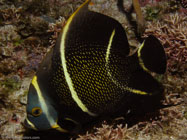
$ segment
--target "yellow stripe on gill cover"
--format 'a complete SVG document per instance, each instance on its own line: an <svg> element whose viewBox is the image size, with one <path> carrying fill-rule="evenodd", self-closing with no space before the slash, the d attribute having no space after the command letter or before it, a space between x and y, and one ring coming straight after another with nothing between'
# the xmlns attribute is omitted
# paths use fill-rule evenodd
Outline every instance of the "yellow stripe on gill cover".
<svg viewBox="0 0 187 140"><path fill-rule="evenodd" d="M89 6L88 5L90 1L91 0L88 0L84 3L71 15L63 29L61 40L60 48L61 58L62 65L65 77L67 83L73 99L81 109L83 111L87 113L92 116L96 116L97 115L93 113L88 110L88 109L79 98L76 91L75 92L74 86L69 73L68 72L66 63L65 52L65 48L66 50L65 46L66 36L70 25L74 17L79 11L80 10L85 6Z"/></svg>
<svg viewBox="0 0 187 140"><path fill-rule="evenodd" d="M55 120L53 120L50 116L48 108L45 100L43 96L37 81L37 76L34 76L32 80L32 84L37 92L39 101L40 102L43 113L46 114L47 119L49 120L50 126L54 126L52 125L56 124Z"/></svg>
<svg viewBox="0 0 187 140"><path fill-rule="evenodd" d="M146 95L149 94L145 92L140 90L129 88L131 87L124 86L119 83L114 77L113 79L111 72L110 74L109 65L109 60L110 52L112 44L113 39L115 35L115 28L112 32L112 33L110 37L106 53L105 61L106 59L106 66L105 64L106 68L106 69L108 73L108 75L112 81L114 83L119 87L124 90L126 90L136 94Z"/></svg>
<svg viewBox="0 0 187 140"><path fill-rule="evenodd" d="M29 124L31 128L37 131L37 129L33 123L29 121L27 117L26 118L26 122Z"/></svg>

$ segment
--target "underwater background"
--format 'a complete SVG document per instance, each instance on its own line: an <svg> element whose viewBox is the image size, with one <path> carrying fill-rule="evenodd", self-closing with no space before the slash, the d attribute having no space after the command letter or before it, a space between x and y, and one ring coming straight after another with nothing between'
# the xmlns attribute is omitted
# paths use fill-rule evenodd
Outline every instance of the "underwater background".
<svg viewBox="0 0 187 140"><path fill-rule="evenodd" d="M42 139L39 135L28 137L24 135L26 130L23 124L26 114L25 108L27 103L26 99L28 90L32 77L35 73L42 59L49 50L54 46L59 33L64 25L67 19L85 0L0 0L0 140ZM151 34L155 35L161 42L167 55L167 71L165 75L161 77L157 77L163 84L165 88L165 104L178 104L178 105L158 110L157 112L152 112L140 117L135 116L129 120L134 123L125 122L123 117L108 121L104 121L100 124L96 124L92 130L78 136L72 138L79 140L143 140L147 140L151 139L156 140L187 140L187 4L186 0L139 0L145 21L145 29L141 37L146 37ZM132 47L132 51L140 45L136 38L132 27L128 22L125 15L118 10L117 5L117 0L92 0L92 3L89 7L90 9L112 17L117 20L122 24L126 31L129 42ZM123 7L128 11L132 5L132 0L124 0ZM136 20L136 12L133 13L134 21Z"/></svg>

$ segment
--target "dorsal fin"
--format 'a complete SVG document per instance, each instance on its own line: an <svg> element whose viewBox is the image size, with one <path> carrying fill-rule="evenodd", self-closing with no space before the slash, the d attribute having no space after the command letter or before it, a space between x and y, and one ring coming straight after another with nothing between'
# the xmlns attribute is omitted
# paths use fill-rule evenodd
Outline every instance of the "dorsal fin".
<svg viewBox="0 0 187 140"><path fill-rule="evenodd" d="M91 0L88 0L84 3L71 15L63 29L61 38L59 41L57 49L58 48L59 50L59 46L63 46L61 42L64 42L64 47L66 51L75 49L79 49L79 47L85 47L87 48L91 46L98 47L102 49L106 50L110 36L113 30L115 29L116 35L115 33L115 38L118 45L112 48L112 51L119 53L124 56L127 56L129 53L129 46L125 31L121 24L116 20L114 19L99 13L91 11L88 9L88 5L90 1ZM61 50L62 52L62 47Z"/></svg>

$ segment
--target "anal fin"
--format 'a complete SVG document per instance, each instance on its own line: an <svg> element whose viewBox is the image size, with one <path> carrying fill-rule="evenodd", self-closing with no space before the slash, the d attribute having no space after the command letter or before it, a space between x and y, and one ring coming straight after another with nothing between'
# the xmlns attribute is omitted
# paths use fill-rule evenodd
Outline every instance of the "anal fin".
<svg viewBox="0 0 187 140"><path fill-rule="evenodd" d="M128 87L132 89L131 92L135 94L141 93L142 92L146 93L146 95L154 96L155 95L162 95L163 91L163 88L161 84L156 80L148 73L142 69L138 69L136 70L130 74L130 78L128 79L130 79L128 83ZM139 91L141 92L136 92Z"/></svg>

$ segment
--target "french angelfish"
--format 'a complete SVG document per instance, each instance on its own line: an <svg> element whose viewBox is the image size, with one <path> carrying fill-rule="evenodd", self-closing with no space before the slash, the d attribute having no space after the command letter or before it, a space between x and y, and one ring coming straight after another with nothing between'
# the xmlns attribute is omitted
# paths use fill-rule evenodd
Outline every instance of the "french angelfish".
<svg viewBox="0 0 187 140"><path fill-rule="evenodd" d="M114 19L96 12L88 10L88 5L91 0L88 0L76 10L68 20L61 33L57 41L55 48L53 48L45 58L42 63L36 74L33 78L29 90L28 97L26 125L31 128L37 130L41 130L56 129L62 132L71 132L73 122L75 125L84 124L99 116L109 115L121 112L122 114L135 107L148 102L137 101L138 100L151 97L150 99L157 99L159 100L162 95L163 89L162 85L153 78L150 74L151 71L162 75L166 69L166 59L164 49L158 40L153 36L148 36L134 55L129 56L129 46L125 31L119 22Z"/></svg>
<svg viewBox="0 0 187 140"><path fill-rule="evenodd" d="M142 45L138 48L137 52L130 56L129 55L130 50L128 40L124 29L120 23L114 19L105 15L88 10L88 6L91 0L87 0L73 13L67 21L57 41L52 58L52 64L50 80L50 86L54 92L53 93L53 97L60 107L59 114L64 118L68 118L76 122L85 123L89 122L93 118L100 116L104 116L126 111L133 108L136 103L136 106L141 105L142 101L135 101L137 100L146 98L151 99L155 102L159 101L163 94L163 88L161 84L151 76L150 72L154 72L162 75L166 70L166 58L164 50L160 42L152 35L146 38ZM63 122L59 125L63 128Z"/></svg>

